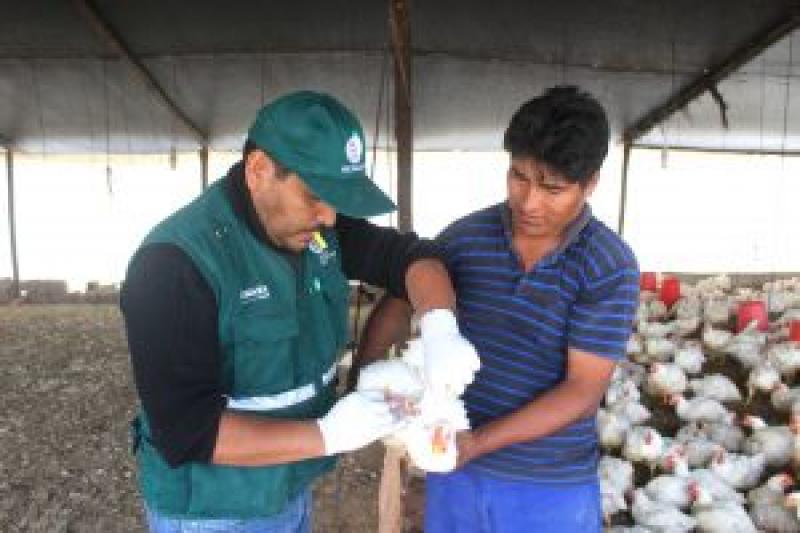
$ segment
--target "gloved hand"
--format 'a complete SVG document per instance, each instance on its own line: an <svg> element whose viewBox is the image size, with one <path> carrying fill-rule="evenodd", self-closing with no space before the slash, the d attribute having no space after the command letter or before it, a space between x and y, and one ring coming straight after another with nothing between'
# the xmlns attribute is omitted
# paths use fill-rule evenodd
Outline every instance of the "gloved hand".
<svg viewBox="0 0 800 533"><path fill-rule="evenodd" d="M318 425L322 435L326 456L355 450L365 446L389 434L402 428L406 423L405 418L396 416L393 412L380 391L356 391L348 394L340 399L326 415L317 420Z"/></svg>
<svg viewBox="0 0 800 533"><path fill-rule="evenodd" d="M424 314L420 320L421 337L424 350L424 367L427 384L430 389L440 393L460 396L468 385L474 380L474 376L480 367L480 361L474 346L460 334L455 316L449 309L435 309Z"/></svg>

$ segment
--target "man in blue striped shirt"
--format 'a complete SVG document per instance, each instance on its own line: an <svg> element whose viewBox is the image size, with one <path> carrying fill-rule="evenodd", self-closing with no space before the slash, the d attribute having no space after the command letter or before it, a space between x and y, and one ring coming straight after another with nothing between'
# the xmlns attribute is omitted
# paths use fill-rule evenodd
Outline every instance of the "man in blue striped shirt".
<svg viewBox="0 0 800 533"><path fill-rule="evenodd" d="M631 249L612 231L592 215L587 200L596 186L600 167L607 153L610 133L605 112L596 99L574 87L556 87L525 103L514 115L504 136L504 147L511 157L507 177L507 200L471 214L448 226L439 237L457 293L458 324L463 335L477 347L482 366L464 396L472 430L458 435L459 468L448 474L428 474L426 482L426 532L600 532L601 510L596 464L599 456L595 423L596 410L605 392L616 361L623 356L638 301L638 266ZM362 341L360 364L375 357L395 338L398 319L409 314L407 305L397 300L383 300L371 318Z"/></svg>

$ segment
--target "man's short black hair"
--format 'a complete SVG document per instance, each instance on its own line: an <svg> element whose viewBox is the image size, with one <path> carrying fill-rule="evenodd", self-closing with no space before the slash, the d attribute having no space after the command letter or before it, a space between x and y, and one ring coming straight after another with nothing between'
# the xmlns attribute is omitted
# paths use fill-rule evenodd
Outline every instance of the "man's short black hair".
<svg viewBox="0 0 800 533"><path fill-rule="evenodd" d="M607 154L610 136L608 121L603 107L590 95L574 86L557 86L549 89L543 94L524 103L513 116L504 136L504 149L514 157L531 157L550 166L553 170L561 174L570 182L585 185L600 167Z"/></svg>

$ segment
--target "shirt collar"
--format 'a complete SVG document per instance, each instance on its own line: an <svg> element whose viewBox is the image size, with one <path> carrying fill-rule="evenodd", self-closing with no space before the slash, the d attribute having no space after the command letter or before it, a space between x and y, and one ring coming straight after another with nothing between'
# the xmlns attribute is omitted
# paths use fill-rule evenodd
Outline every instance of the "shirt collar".
<svg viewBox="0 0 800 533"><path fill-rule="evenodd" d="M548 264L552 263L572 245L579 239L581 233L591 221L592 215L591 207L586 203L580 213L566 226L559 244L555 249L540 260L540 264ZM509 242L513 242L512 237L511 211L507 201L501 203L501 219L505 235Z"/></svg>

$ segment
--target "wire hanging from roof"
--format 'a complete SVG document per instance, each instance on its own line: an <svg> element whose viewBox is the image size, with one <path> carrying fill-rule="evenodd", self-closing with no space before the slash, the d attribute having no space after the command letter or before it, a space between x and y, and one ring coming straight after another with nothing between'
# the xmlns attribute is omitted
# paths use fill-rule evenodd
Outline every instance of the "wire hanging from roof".
<svg viewBox="0 0 800 533"><path fill-rule="evenodd" d="M110 104L108 90L108 68L107 59L103 59L102 64L104 104L105 112L105 144L106 166L106 180L107 190L109 195L113 194L111 159L110 116Z"/></svg>
<svg viewBox="0 0 800 533"><path fill-rule="evenodd" d="M37 114L38 125L42 142L41 151L42 157L46 156L47 148L47 134L45 126L43 105L42 100L40 82L38 72L38 65L36 59L31 59L29 64L30 68L33 93Z"/></svg>
<svg viewBox="0 0 800 533"><path fill-rule="evenodd" d="M171 112L170 117L170 142L171 144L169 152L169 161L170 169L174 171L177 169L177 162L176 131L176 117ZM171 59L171 81L173 97L176 97L177 93L177 60L174 54Z"/></svg>

